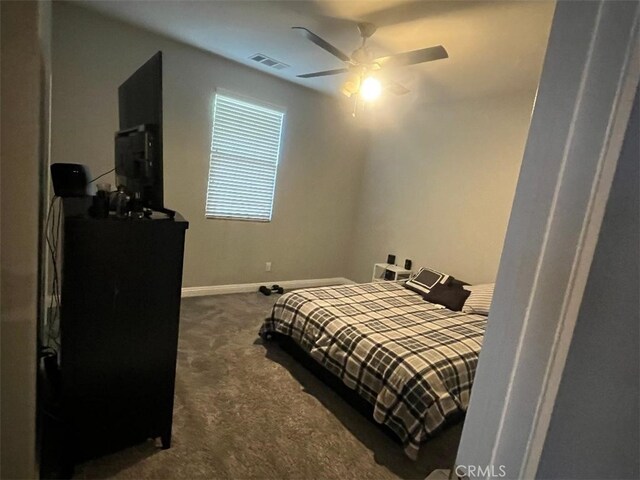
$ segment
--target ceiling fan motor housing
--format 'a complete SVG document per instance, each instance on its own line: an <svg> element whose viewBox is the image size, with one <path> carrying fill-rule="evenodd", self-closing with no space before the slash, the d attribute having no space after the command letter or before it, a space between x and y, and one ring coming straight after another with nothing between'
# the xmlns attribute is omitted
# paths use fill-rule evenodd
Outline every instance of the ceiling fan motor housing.
<svg viewBox="0 0 640 480"><path fill-rule="evenodd" d="M357 64L368 64L373 62L373 56L370 50L366 46L362 46L354 51L351 56L352 60Z"/></svg>

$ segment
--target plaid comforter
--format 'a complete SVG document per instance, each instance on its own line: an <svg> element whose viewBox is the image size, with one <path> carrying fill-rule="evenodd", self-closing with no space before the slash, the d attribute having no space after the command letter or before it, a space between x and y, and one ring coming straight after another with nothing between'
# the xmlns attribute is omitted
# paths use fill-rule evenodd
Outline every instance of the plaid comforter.
<svg viewBox="0 0 640 480"><path fill-rule="evenodd" d="M262 336L275 332L289 336L322 365L374 406L374 419L392 429L403 442L407 455L415 459L420 445L449 419L466 411L486 323L486 317L452 311L426 301L419 295L394 282L375 283L306 289L290 292L279 298L273 308L272 316L265 321L260 331Z"/></svg>

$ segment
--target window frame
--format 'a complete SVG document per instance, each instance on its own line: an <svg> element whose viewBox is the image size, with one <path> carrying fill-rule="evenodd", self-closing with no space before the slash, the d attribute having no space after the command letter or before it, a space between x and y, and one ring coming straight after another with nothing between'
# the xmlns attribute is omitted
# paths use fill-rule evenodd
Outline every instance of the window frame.
<svg viewBox="0 0 640 480"><path fill-rule="evenodd" d="M287 111L285 107L278 105L259 99L222 88L216 88L213 94L213 99L211 109L211 120L210 139L209 158L207 168L207 178L205 196L205 219L210 220L237 221L257 223L269 223L273 220L278 172L282 155ZM210 182L214 151L215 117L217 100L219 95L241 103L247 104L249 107L267 110L271 113L277 113L281 114L281 120L278 141L278 146L274 166L275 170L271 195L271 203L268 218L244 217L229 215L221 215L209 213L207 206L211 186Z"/></svg>

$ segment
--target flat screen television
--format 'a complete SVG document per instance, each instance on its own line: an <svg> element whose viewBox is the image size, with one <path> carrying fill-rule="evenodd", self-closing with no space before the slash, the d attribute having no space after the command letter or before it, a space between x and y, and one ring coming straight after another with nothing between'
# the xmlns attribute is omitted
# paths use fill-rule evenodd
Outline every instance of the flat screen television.
<svg viewBox="0 0 640 480"><path fill-rule="evenodd" d="M140 205L157 211L165 211L163 201L163 151L162 128L162 52L158 52L126 80L118 89L119 107L119 129L115 138L115 169L117 186L123 186L129 195L137 200Z"/></svg>

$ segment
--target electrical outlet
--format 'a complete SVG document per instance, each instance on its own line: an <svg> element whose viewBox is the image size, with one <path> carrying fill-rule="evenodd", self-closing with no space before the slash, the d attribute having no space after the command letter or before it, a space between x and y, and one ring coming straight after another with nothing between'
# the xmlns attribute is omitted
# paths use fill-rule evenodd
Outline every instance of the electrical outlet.
<svg viewBox="0 0 640 480"><path fill-rule="evenodd" d="M266 262L265 266L265 270L266 272L270 272L271 270L271 262Z"/></svg>

